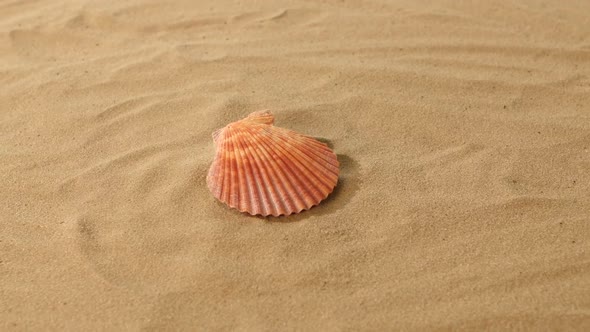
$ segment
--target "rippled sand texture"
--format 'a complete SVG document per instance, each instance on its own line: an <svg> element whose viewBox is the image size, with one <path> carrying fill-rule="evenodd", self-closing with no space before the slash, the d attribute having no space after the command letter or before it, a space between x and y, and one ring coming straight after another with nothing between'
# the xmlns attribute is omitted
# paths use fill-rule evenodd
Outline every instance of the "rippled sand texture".
<svg viewBox="0 0 590 332"><path fill-rule="evenodd" d="M564 1L428 1L37 1L2 0L0 12L0 330L182 330L197 326L215 330L381 330L389 326L404 330L445 329L517 329L590 330L590 15L590 1ZM341 166L341 179L335 192L321 205L294 217L265 219L246 216L217 202L208 191L204 180L214 152L212 131L263 107L274 110L277 125L320 138L336 149Z"/></svg>

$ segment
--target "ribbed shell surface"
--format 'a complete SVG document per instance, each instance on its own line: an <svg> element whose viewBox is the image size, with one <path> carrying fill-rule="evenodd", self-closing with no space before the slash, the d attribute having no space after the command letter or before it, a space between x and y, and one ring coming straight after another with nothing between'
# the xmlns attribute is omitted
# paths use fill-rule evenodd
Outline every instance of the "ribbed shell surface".
<svg viewBox="0 0 590 332"><path fill-rule="evenodd" d="M207 185L215 197L229 206L252 215L272 216L288 215L306 210L318 204L332 192L338 181L339 165L336 155L327 145L312 138L287 129L273 126L274 118L270 112L255 112L243 120L232 123L212 134L216 145L216 154L207 177Z"/></svg>

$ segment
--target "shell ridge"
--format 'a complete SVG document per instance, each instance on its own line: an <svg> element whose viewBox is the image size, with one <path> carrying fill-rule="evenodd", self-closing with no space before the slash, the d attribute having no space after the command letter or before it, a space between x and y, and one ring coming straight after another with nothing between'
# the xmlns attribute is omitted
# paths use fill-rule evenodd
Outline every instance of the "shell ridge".
<svg viewBox="0 0 590 332"><path fill-rule="evenodd" d="M277 178L283 181L269 181L277 197L276 204L277 210L279 214L290 214L291 209L286 200L288 197L288 190L286 190L283 184L284 176L278 172L276 166L276 161L272 159L272 158L268 151L268 147L265 142L264 136L260 135L255 131L248 131L253 141L262 147L257 152L257 153L263 162L265 167L273 178Z"/></svg>
<svg viewBox="0 0 590 332"><path fill-rule="evenodd" d="M315 171L319 171L322 173L320 168L316 166L309 162L312 159L305 155L300 152L300 148L296 146L289 142L289 136L285 137L284 135L276 135L277 140L278 139L290 149L285 149L293 158L294 161L295 159L302 168L303 167L301 174L311 174L307 176L311 181L310 182L321 194L326 190L330 190L331 185L328 183L326 183L322 177L317 175ZM325 189L320 186L317 185L321 185L325 186Z"/></svg>
<svg viewBox="0 0 590 332"><path fill-rule="evenodd" d="M264 111L258 111L250 113L243 121L248 121L266 125L273 125L274 123L274 116L271 112L267 110L262 110Z"/></svg>
<svg viewBox="0 0 590 332"><path fill-rule="evenodd" d="M257 202L255 207L252 203L253 211L248 212L255 214L267 215L266 211L268 208L264 202L269 199L268 198L264 189L265 188L261 188L259 181L256 179L262 179L262 172L258 166L258 158L253 154L253 150L251 141L246 137L243 142L239 142L250 165L251 177L249 182L254 193L254 191L258 194L257 197L261 199L258 201L263 203L261 204Z"/></svg>
<svg viewBox="0 0 590 332"><path fill-rule="evenodd" d="M240 143L238 135L234 145L234 156L236 160L237 167L238 173L238 210L242 211L244 209L244 205L250 199L245 182L248 177L244 176L245 168L246 163L242 160Z"/></svg>
<svg viewBox="0 0 590 332"><path fill-rule="evenodd" d="M258 138L258 142L265 147L264 152L265 156L269 161L269 165L274 174L283 181L279 181L280 189L280 195L283 201L286 201L291 198L289 201L290 204L285 203L285 208L290 214L297 209L300 204L297 204L297 201L304 202L304 201L300 195L299 190L296 189L299 187L292 184L291 180L295 177L289 176L284 172L284 168L289 169L289 168L280 157L273 159L271 154L267 151L271 151L273 147L269 141L264 139L256 133L252 133ZM294 201L287 193L294 193L296 196Z"/></svg>
<svg viewBox="0 0 590 332"><path fill-rule="evenodd" d="M240 175L241 171L240 163L238 159L238 153L237 140L239 136L239 132L234 130L231 135L229 140L231 142L229 158L231 162L231 166L232 178L231 176L232 188L230 198L230 200L234 206L238 209L240 209L240 198L242 197L241 192L244 189L241 182L242 178Z"/></svg>
<svg viewBox="0 0 590 332"><path fill-rule="evenodd" d="M215 144L217 145L219 141L219 138L224 128L220 128L216 130L212 133L212 137L213 139Z"/></svg>
<svg viewBox="0 0 590 332"><path fill-rule="evenodd" d="M276 154L280 156L281 161L285 166L289 181L294 180L296 183L291 182L296 190L295 191L301 200L301 201L306 208L311 203L306 197L313 199L314 195L312 188L309 188L301 178L299 175L302 171L292 159L287 151L281 146L277 145L275 140L271 138L268 143L269 144L278 151L281 152ZM285 159L289 161L290 162L286 162Z"/></svg>
<svg viewBox="0 0 590 332"><path fill-rule="evenodd" d="M255 189L251 186L249 178L250 178L252 173L250 169L250 164L249 159L247 162L247 157L244 152L244 148L242 145L239 136L237 140L237 151L236 156L239 155L240 161L244 168L240 173L239 180L240 186L242 190L240 197L244 198L242 204L240 204L239 209L242 212L246 212L249 209L256 209L254 202L255 202L253 192L251 192Z"/></svg>
<svg viewBox="0 0 590 332"><path fill-rule="evenodd" d="M221 166L220 165L222 160L221 156L222 156L221 150L219 144L215 144L215 155L213 163L209 171L207 179L208 187L215 197L219 199L221 195L221 190L222 182L219 181L222 180L222 174L220 171ZM220 136L218 136L218 139L223 138Z"/></svg>
<svg viewBox="0 0 590 332"><path fill-rule="evenodd" d="M235 154L236 150L235 144L235 140L237 133L233 131L228 139L229 143L229 156L228 156L230 163L230 190L229 205L233 207L238 208L239 202L239 194L238 167L236 158Z"/></svg>
<svg viewBox="0 0 590 332"><path fill-rule="evenodd" d="M225 190L226 198L226 203L231 206L234 205L233 196L234 185L233 176L234 170L232 156L233 147L232 144L232 131L229 131L225 139L226 139L227 146L225 150L225 157L227 161L227 185Z"/></svg>
<svg viewBox="0 0 590 332"><path fill-rule="evenodd" d="M264 203L267 198L266 194L259 184L257 180L261 178L261 172L257 165L256 158L251 154L252 147L247 138L241 137L240 140L240 146L245 157L248 161L249 173L248 178L249 187L251 188L252 192L257 194L252 196L252 203L248 212L252 214L258 214L265 215L266 207ZM258 202L255 202L254 198L258 198Z"/></svg>
<svg viewBox="0 0 590 332"><path fill-rule="evenodd" d="M333 163L337 163L337 159L334 154L333 154L328 150L322 150L325 156L321 156L315 151L307 145L300 145L300 153L304 154L315 161L315 164L320 166L319 170L327 176L337 178L338 175L335 170L337 168ZM329 152L331 156L327 155Z"/></svg>
<svg viewBox="0 0 590 332"><path fill-rule="evenodd" d="M304 144L294 147L296 151L301 157L303 159L308 160L310 169L317 171L313 173L320 180L322 184L326 185L329 188L334 186L332 182L337 180L337 175L331 171L332 167L331 164L324 159L317 158L317 154L311 152L309 148ZM336 158L334 154L332 158Z"/></svg>
<svg viewBox="0 0 590 332"><path fill-rule="evenodd" d="M298 149L300 153L308 157L315 165L320 167L314 167L322 173L328 175L327 172L328 171L333 174L336 178L338 177L333 168L338 168L332 162L337 163L337 159L334 153L324 144L314 139L287 129L282 130L278 132L285 140L291 139L292 135L296 135L300 136L298 142ZM317 142L321 144L319 147L323 153L322 155L318 153L306 145L310 142ZM320 159L326 163L320 163L317 159ZM329 154L324 154L327 152ZM328 165L331 167L326 167Z"/></svg>
<svg viewBox="0 0 590 332"><path fill-rule="evenodd" d="M310 177L305 175L307 173L311 173L315 178L315 174L312 173L308 167L305 166L303 162L292 153L293 148L287 144L277 135L273 135L272 138L275 147L282 152L286 159L292 162L295 168L291 168L292 173L294 178L298 180L301 184L299 187L300 190L305 190L311 199L316 200L319 198L318 194L323 196L324 189L317 186L317 179L313 179L312 178L310 182ZM306 207L311 203L306 200ZM303 176L307 181L302 180ZM288 148L282 144L288 145Z"/></svg>
<svg viewBox="0 0 590 332"><path fill-rule="evenodd" d="M245 143L245 154L250 158L251 156L252 160L250 163L253 173L252 182L258 193L260 201L257 205L257 211L253 212L256 214L267 215L268 206L267 202L269 199L263 184L261 184L259 180L262 179L262 170L258 166L258 162L256 156L252 154L253 147L251 143L247 142L249 143Z"/></svg>
<svg viewBox="0 0 590 332"><path fill-rule="evenodd" d="M331 186L332 182L337 181L338 177L337 168L334 167L330 162L326 161L322 161L320 170L324 178L328 181L327 183ZM305 151L302 152L305 153Z"/></svg>
<svg viewBox="0 0 590 332"><path fill-rule="evenodd" d="M251 152L256 161L257 165L261 171L262 175L260 180L262 181L261 185L265 190L268 195L268 200L269 206L267 206L268 210L273 216L277 216L281 214L280 212L281 210L277 204L280 204L280 200L273 185L273 181L270 181L268 173L268 164L263 157L259 151L258 143L261 143L256 137L254 130L249 130L247 126L245 129L250 135L246 136L246 141L247 139L251 148ZM260 130L260 128L249 128L252 129L256 129Z"/></svg>
<svg viewBox="0 0 590 332"><path fill-rule="evenodd" d="M220 195L219 199L223 202L227 203L228 202L226 193L228 192L227 188L229 183L229 162L227 157L225 153L228 147L227 132L226 132L223 139L223 148L220 152L222 155L223 166L222 173L222 183L220 189Z"/></svg>
<svg viewBox="0 0 590 332"><path fill-rule="evenodd" d="M317 143L316 145L321 152L321 154L310 148L309 151L312 152L319 157L324 160L336 169L338 169L339 163L337 159L336 154L324 143L320 142L313 138L303 135L306 142L313 143ZM334 174L338 175L337 173Z"/></svg>
<svg viewBox="0 0 590 332"><path fill-rule="evenodd" d="M271 214L273 212L270 205L272 198L266 187L266 172L262 169L260 160L256 152L256 147L250 139L246 138L247 142L246 146L247 148L246 150L255 161L251 164L255 170L253 181L255 185L260 193L261 202L260 206L261 210L260 214L264 216Z"/></svg>
<svg viewBox="0 0 590 332"><path fill-rule="evenodd" d="M216 165L217 170L214 173L214 178L213 176L211 182L216 188L216 189L214 193L215 197L220 198L221 196L221 191L223 183L223 174L220 170L222 161L220 156L218 156Z"/></svg>

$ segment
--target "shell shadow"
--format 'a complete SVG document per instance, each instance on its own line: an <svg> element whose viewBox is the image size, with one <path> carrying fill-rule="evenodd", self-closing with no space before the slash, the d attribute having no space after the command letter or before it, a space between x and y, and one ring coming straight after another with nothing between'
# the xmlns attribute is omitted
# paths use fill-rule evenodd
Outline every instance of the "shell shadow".
<svg viewBox="0 0 590 332"><path fill-rule="evenodd" d="M328 139L321 137L312 137L315 139L325 144L331 149L334 150L332 142Z"/></svg>

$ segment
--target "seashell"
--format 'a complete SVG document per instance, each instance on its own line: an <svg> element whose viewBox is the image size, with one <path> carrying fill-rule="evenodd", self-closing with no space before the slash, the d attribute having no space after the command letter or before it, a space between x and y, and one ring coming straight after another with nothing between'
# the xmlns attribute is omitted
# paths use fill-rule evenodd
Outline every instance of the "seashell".
<svg viewBox="0 0 590 332"><path fill-rule="evenodd" d="M318 204L330 194L337 184L339 172L339 163L335 154L327 145L315 139L284 128L273 126L274 117L270 111L258 111L239 121L231 123L212 134L216 149L215 157L207 176L207 186L215 197L232 208L254 215L272 216L288 215L306 210Z"/></svg>

